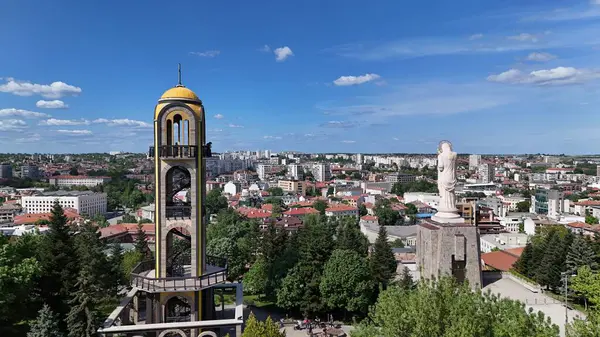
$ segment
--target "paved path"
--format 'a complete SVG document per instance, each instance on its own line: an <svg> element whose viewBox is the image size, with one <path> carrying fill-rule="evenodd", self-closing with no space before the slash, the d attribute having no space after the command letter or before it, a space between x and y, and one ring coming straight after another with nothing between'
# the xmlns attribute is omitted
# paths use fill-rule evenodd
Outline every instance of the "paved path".
<svg viewBox="0 0 600 337"><path fill-rule="evenodd" d="M492 292L511 299L518 300L526 304L527 309L532 308L536 311L541 311L550 318L553 323L559 326L560 330L561 336L565 336L565 308L562 303L542 293L536 293L532 292L518 283L510 279L503 278L484 287L484 291L488 289ZM576 310L568 310L568 319L571 323L574 317L585 317L584 314Z"/></svg>

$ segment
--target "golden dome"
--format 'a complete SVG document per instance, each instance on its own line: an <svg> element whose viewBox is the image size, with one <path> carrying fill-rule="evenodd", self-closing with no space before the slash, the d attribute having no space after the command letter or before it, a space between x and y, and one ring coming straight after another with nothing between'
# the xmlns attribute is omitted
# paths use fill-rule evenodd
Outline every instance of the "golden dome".
<svg viewBox="0 0 600 337"><path fill-rule="evenodd" d="M175 100L179 99L190 100L198 102L200 102L200 100L198 96L191 90L183 86L177 86L168 90L162 95L160 99L162 100L171 99L175 99Z"/></svg>

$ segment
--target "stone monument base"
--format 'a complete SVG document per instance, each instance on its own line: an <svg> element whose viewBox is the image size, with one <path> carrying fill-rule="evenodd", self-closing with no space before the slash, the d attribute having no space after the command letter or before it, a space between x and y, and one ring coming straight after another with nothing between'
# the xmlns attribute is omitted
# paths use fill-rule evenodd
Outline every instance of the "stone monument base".
<svg viewBox="0 0 600 337"><path fill-rule="evenodd" d="M477 227L466 223L453 223L454 219L441 218L443 222L436 221L432 216L432 219L423 221L418 225L416 248L416 256L421 278L432 279L444 275L452 276L459 282L468 281L473 289L478 289L482 287L480 248L479 235Z"/></svg>
<svg viewBox="0 0 600 337"><path fill-rule="evenodd" d="M442 212L438 212L434 215L433 215L431 219L435 221L440 223L444 223L459 224L464 223L464 219L458 214L454 212L448 212L440 211Z"/></svg>

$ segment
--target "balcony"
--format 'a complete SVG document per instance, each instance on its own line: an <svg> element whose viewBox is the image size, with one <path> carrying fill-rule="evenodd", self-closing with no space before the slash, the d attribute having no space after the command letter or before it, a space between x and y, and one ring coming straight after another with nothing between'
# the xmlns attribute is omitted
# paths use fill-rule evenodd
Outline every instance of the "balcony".
<svg viewBox="0 0 600 337"><path fill-rule="evenodd" d="M190 218L191 216L191 211L192 207L190 206L182 205L178 205L176 206L166 206L166 218L169 219L175 219Z"/></svg>
<svg viewBox="0 0 600 337"><path fill-rule="evenodd" d="M162 145L158 147L158 152L159 158L172 158L176 159L179 158L185 159L192 158L196 158L198 155L198 150L199 146L193 145ZM202 150L202 153L205 158L212 157L212 143L210 142L205 145L201 146ZM148 156L150 158L155 158L155 149L154 145L149 147Z"/></svg>
<svg viewBox="0 0 600 337"><path fill-rule="evenodd" d="M211 256L206 256L206 269L205 274L198 276L190 276L190 266L185 266L184 276L160 278L155 278L155 261L151 260L145 261L138 264L131 273L131 285L142 290L155 293L160 292L187 291L197 291L209 288L215 285L225 283L228 271L227 266L227 260L223 258Z"/></svg>
<svg viewBox="0 0 600 337"><path fill-rule="evenodd" d="M158 147L158 154L159 158L165 158L176 159L178 158L183 159L196 158L198 153L198 146L192 145L162 145ZM151 146L149 150L149 157L153 158L155 151L155 147Z"/></svg>

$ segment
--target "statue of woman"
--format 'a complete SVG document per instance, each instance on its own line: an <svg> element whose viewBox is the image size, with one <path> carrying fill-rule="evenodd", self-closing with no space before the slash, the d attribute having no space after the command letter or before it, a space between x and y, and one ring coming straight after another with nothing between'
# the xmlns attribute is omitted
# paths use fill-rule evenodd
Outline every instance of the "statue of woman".
<svg viewBox="0 0 600 337"><path fill-rule="evenodd" d="M457 180L456 177L456 165L457 153L452 151L452 144L448 141L440 141L438 148L438 179L437 181L440 198L440 203L438 208L439 216L444 216L443 213L451 213L456 214L457 212L455 196L455 188Z"/></svg>

